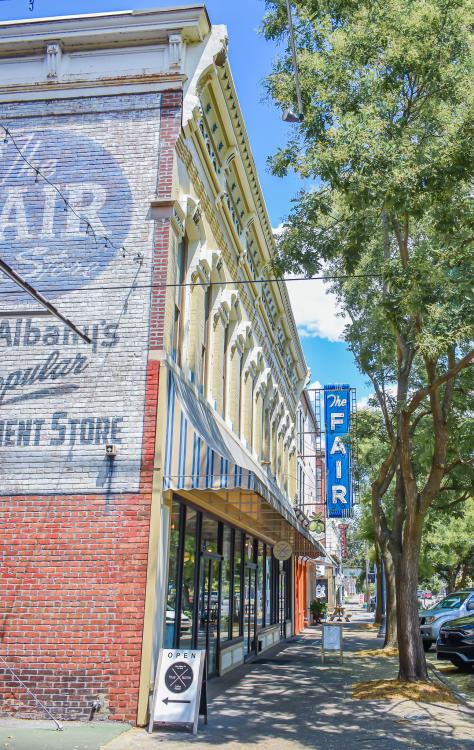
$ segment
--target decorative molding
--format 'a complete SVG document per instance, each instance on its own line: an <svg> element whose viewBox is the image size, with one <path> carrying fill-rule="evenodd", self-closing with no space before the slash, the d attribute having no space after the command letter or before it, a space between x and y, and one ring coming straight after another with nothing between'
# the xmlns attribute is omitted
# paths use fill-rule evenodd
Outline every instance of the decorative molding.
<svg viewBox="0 0 474 750"><path fill-rule="evenodd" d="M222 250L222 254L230 273L237 277L238 261L234 260L222 228L218 220L214 205L211 201L197 169L193 156L181 136L177 142L177 153L185 166L196 193L199 197L200 202L213 235L218 245ZM240 290L241 301L253 326L257 339L261 343L262 355L267 362L272 363L276 378L281 382L282 390L288 400L289 412L296 410L299 394L294 393L293 386L286 372L284 363L278 364L273 348L268 344L268 336L265 331L265 324L255 302L259 300L259 295L250 294L244 286ZM197 109L195 115L201 116ZM260 283L256 289L260 289Z"/></svg>
<svg viewBox="0 0 474 750"><path fill-rule="evenodd" d="M172 69L181 70L183 59L183 45L182 38L180 33L173 33L168 35L168 44L169 66Z"/></svg>
<svg viewBox="0 0 474 750"><path fill-rule="evenodd" d="M46 55L47 77L48 80L57 80L59 75L59 70L62 57L62 47L60 41L53 41L48 43L46 49Z"/></svg>

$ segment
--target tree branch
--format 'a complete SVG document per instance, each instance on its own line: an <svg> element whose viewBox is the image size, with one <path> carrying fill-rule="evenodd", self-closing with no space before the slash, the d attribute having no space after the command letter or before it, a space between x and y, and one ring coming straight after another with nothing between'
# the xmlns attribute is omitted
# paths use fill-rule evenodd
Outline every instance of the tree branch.
<svg viewBox="0 0 474 750"><path fill-rule="evenodd" d="M428 385L416 392L412 397L405 410L409 414L413 413L417 407L426 396L429 395L435 391L444 383L452 379L460 372L474 362L474 350L472 350L460 360L452 367L447 370L444 374L435 379Z"/></svg>
<svg viewBox="0 0 474 750"><path fill-rule="evenodd" d="M415 432L418 425L422 418L431 414L431 410L426 410L424 411L418 413L418 414L412 422L410 432L411 436L413 436L414 432Z"/></svg>

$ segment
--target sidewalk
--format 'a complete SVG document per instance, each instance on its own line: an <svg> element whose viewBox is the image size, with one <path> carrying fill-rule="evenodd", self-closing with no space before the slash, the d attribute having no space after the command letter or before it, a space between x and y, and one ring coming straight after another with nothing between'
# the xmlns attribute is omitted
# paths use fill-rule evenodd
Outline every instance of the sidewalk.
<svg viewBox="0 0 474 750"><path fill-rule="evenodd" d="M66 723L63 732L55 732L51 722L0 721L0 750L169 750L189 750L190 744L199 750L474 750L474 711L462 705L435 704L406 701L357 701L352 699L352 682L395 677L397 669L396 659L357 656L357 650L380 648L381 644L374 631L363 627L366 614L354 613L354 622L344 627L344 663L340 665L337 657L331 657L322 666L320 655L321 628L308 628L302 635L267 652L255 661L240 667L224 677L209 683L209 725L200 724L197 737L184 733L156 731L150 736L144 729L132 729L110 722Z"/></svg>
<svg viewBox="0 0 474 750"><path fill-rule="evenodd" d="M173 750L186 750L191 742L200 750L285 750L399 750L474 750L474 712L461 705L424 704L407 701L356 701L351 698L352 682L396 676L396 659L354 657L356 650L381 647L375 632L363 628L362 622L355 622L345 628L345 658L342 666L334 656L322 666L320 656L320 628L308 628L302 636L267 653L257 660L210 684L209 725L200 725L197 737L188 734L157 731L150 735L144 730L132 729L107 745L107 750L150 750L169 747Z"/></svg>

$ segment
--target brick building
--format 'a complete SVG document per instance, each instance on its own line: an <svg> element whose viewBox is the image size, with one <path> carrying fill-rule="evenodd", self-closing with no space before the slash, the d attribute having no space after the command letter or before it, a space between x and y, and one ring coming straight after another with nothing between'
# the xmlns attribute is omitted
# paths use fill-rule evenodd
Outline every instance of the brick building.
<svg viewBox="0 0 474 750"><path fill-rule="evenodd" d="M296 475L295 415L307 371L284 284L260 281L273 248L273 238L227 59L226 28L211 26L203 5L155 11L123 12L0 23L0 258L21 274L92 340L88 345L6 278L0 281L0 432L2 589L0 619L1 657L39 697L65 719L87 716L94 700L102 701L101 716L145 724L159 647L166 645L206 648L210 673L218 676L294 631L293 586L297 559L317 556L321 548L295 515ZM22 716L37 715L36 707L0 667L1 711ZM272 555L275 542L289 541L292 557L280 562Z"/></svg>

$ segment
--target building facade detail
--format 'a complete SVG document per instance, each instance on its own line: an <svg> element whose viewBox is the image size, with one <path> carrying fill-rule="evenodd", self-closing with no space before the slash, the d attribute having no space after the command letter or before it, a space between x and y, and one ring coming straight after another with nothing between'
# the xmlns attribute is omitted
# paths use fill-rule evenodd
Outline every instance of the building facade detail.
<svg viewBox="0 0 474 750"><path fill-rule="evenodd" d="M12 133L31 162L67 189L67 202L27 172L0 197L0 254L38 285L93 339L90 348L44 316L18 291L0 297L1 378L11 386L0 402L0 458L4 479L0 500L2 517L6 519L8 612L1 632L9 661L26 683L68 719L88 715L93 700L102 699L104 717L145 724L159 649L163 646L206 648L210 675L219 676L295 631L295 590L302 560L314 560L324 551L295 513L294 501L299 491L296 412L308 372L284 282L265 281L274 248L274 240L227 58L227 31L211 25L203 5L153 11L123 12L0 24L0 124L8 129L0 163L11 164ZM6 675L0 676L4 712L35 715ZM43 374L40 387L21 390L23 360ZM289 540L294 555L283 563L273 556L274 544ZM34 537L35 595L24 570L33 564L31 547L22 540ZM31 612L27 632L22 632L22 611ZM97 658L85 657L92 645ZM49 632L34 627L46 622Z"/></svg>

